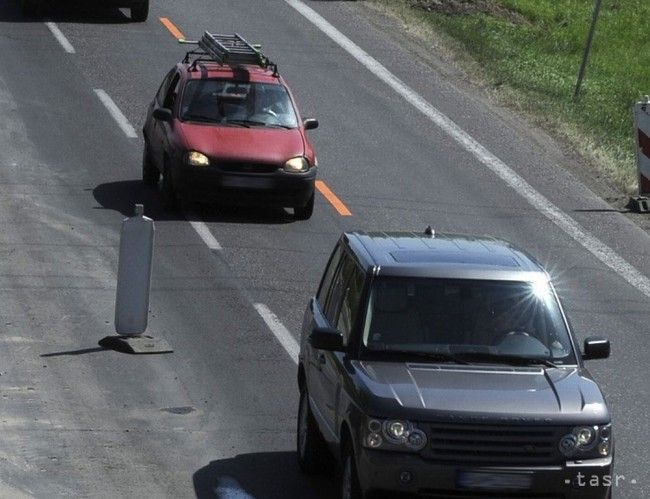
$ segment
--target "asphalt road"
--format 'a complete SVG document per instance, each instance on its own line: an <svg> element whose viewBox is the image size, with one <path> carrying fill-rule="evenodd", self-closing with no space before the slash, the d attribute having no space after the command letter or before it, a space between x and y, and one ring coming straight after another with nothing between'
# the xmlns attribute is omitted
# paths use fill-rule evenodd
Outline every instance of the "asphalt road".
<svg viewBox="0 0 650 499"><path fill-rule="evenodd" d="M326 473L311 481L300 475L295 464L294 433L297 398L294 363L258 311L262 303L295 338L299 331L303 310L335 241L343 230L423 229L429 223L439 230L497 235L517 242L549 267L581 340L592 333L608 336L614 345L612 359L589 364L614 411L618 484L614 497L650 497L650 437L647 432L650 301L644 284L619 265L618 272L605 264L620 255L645 279L650 275L649 236L599 198L563 166L575 159L542 133L479 97L430 49L402 39L392 22L358 2L275 0L155 0L147 23L134 24L118 9L79 9L75 4L51 5L41 20L23 19L15 0L0 3L0 437L0 497L184 497L335 498L334 478ZM296 222L282 210L231 209L193 210L172 218L163 212L158 193L140 185L141 131L145 110L163 77L184 52L158 18L167 17L190 39L205 31L234 32L262 43L294 90L304 115L319 118L322 127L312 133L323 179L353 214L344 218L320 195L311 221ZM119 224L139 201L157 224L149 333L167 339L175 353L158 356L128 356L99 348L96 341L112 333ZM509 185L439 127L291 6L307 4L495 155L590 236L564 229L543 204L529 201ZM140 136L129 139L96 95L99 88L108 94ZM59 30L75 52L69 53L53 34ZM206 230L219 242L206 245Z"/></svg>

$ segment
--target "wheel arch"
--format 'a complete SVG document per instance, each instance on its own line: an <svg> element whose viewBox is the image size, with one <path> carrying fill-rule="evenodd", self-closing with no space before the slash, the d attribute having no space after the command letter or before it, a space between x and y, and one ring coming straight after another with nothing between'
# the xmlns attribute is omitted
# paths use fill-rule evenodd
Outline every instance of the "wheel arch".
<svg viewBox="0 0 650 499"><path fill-rule="evenodd" d="M340 447L339 450L339 455L342 457L347 445L351 445L354 450L354 446L355 448L353 436L348 423L345 419L340 425L339 436Z"/></svg>

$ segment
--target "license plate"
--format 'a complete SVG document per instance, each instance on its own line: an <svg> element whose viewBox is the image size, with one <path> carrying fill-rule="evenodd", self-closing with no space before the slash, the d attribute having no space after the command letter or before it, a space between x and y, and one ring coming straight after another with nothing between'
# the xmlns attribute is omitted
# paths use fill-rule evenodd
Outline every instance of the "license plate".
<svg viewBox="0 0 650 499"><path fill-rule="evenodd" d="M531 488L532 482L532 476L528 474L518 473L499 473L472 471L459 471L457 477L457 484L459 488L479 490L527 490Z"/></svg>
<svg viewBox="0 0 650 499"><path fill-rule="evenodd" d="M272 179L268 178L260 177L229 176L228 176L222 178L222 185L225 187L251 189L266 189L272 187Z"/></svg>

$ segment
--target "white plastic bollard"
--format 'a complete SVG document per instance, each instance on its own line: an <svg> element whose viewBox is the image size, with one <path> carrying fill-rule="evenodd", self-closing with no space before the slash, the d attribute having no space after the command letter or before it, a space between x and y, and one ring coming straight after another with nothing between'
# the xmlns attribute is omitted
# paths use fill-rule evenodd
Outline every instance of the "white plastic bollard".
<svg viewBox="0 0 650 499"><path fill-rule="evenodd" d="M119 335L130 336L137 336L143 334L147 328L154 238L154 224L153 220L143 215L144 209L142 204L135 204L135 216L124 219L121 230L117 285L115 315L115 330Z"/></svg>

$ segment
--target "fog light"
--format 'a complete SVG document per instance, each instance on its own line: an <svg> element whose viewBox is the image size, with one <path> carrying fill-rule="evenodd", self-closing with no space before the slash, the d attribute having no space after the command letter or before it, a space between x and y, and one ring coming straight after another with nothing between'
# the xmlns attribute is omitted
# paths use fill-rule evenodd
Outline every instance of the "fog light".
<svg viewBox="0 0 650 499"><path fill-rule="evenodd" d="M608 456L610 453L611 449L610 442L608 441L602 441L598 446L598 451L601 456Z"/></svg>
<svg viewBox="0 0 650 499"><path fill-rule="evenodd" d="M611 425L605 425L607 426L603 426L600 430L600 437L602 440L606 440L610 438L611 434Z"/></svg>
<svg viewBox="0 0 650 499"><path fill-rule="evenodd" d="M367 436L366 441L366 443L368 447L373 448L377 448L381 446L383 442L382 437L377 433L371 433Z"/></svg>
<svg viewBox="0 0 650 499"><path fill-rule="evenodd" d="M381 431L381 423L377 420L370 420L368 423L368 428L371 432L378 433Z"/></svg>

